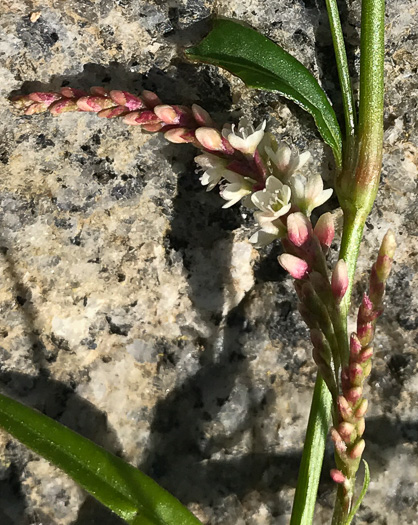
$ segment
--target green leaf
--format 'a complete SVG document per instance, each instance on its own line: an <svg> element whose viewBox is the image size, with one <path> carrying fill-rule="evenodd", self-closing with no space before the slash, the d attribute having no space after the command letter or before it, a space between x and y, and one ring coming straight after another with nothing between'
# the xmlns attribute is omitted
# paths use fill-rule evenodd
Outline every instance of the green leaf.
<svg viewBox="0 0 418 525"><path fill-rule="evenodd" d="M325 142L332 148L337 165L341 167L342 151L342 144L341 131L334 111L326 95L312 74L296 59L272 41L251 28L235 21L226 19L216 19L212 31L197 46L186 49L186 53L189 58L221 67L229 71L243 80L250 87L278 92L282 95L298 104L312 115Z"/></svg>
<svg viewBox="0 0 418 525"><path fill-rule="evenodd" d="M150 478L129 464L59 423L31 408L0 394L0 426L24 444L62 470L105 505L131 525L201 525L199 520L192 515L177 499L162 488Z"/></svg>
<svg viewBox="0 0 418 525"><path fill-rule="evenodd" d="M363 461L365 469L364 480L362 490L359 497L357 501L353 507L345 523L345 525L350 525L362 502L364 498L368 488L370 481L370 472L368 464L364 459Z"/></svg>

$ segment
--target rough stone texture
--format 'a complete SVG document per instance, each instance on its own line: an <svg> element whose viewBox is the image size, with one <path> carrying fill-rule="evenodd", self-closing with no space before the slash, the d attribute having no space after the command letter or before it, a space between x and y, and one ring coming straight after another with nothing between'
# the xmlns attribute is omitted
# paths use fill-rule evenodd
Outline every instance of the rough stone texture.
<svg viewBox="0 0 418 525"><path fill-rule="evenodd" d="M320 77L339 109L336 74L323 2L280 0L210 1L198 0L90 0L64 2L4 0L0 9L0 57L1 183L0 377L4 391L52 416L142 468L191 507L205 524L256 525L288 523L315 372L305 329L297 313L291 283L277 265L277 247L256 253L246 240L255 227L245 209L222 210L219 196L203 191L194 172L193 148L170 145L117 121L105 122L87 114L20 116L12 112L7 100L12 91L48 90L67 85L83 88L93 85L133 90L154 88L165 101L186 104L198 101L220 121L234 121L243 113L257 121L267 117L271 129L287 141L314 153L313 169L321 169L326 179L330 178L331 155L319 139L312 120L299 109L271 94L248 92L239 81L214 69L185 63L181 48L206 33L210 13L242 18L284 46ZM372 469L371 487L355 523L418 524L418 469L417 465L418 405L417 347L418 343L416 178L417 174L417 39L418 13L416 1L395 0L387 8L387 90L385 120L386 138L383 175L379 195L365 232L354 299L360 299L370 262L388 225L395 228L400 244L390 286L387 312L380 321L370 387L366 458ZM4 525L76 525L121 523L66 477L2 433L0 473L0 522ZM358 67L359 5L349 2L343 16L353 71ZM315 523L328 523L333 502L333 487L326 472L334 462L329 448Z"/></svg>

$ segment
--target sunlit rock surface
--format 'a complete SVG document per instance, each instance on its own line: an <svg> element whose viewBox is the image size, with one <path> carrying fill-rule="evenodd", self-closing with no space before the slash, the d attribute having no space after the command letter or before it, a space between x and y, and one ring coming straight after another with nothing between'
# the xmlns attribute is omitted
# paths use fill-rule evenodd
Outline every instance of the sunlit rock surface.
<svg viewBox="0 0 418 525"><path fill-rule="evenodd" d="M187 504L205 524L242 525L288 524L315 375L305 328L298 314L292 284L277 264L277 246L258 253L246 241L256 228L247 209L222 210L219 195L203 191L195 171L193 147L167 144L162 137L147 135L118 121L104 121L88 114L21 116L11 110L7 98L13 93L97 85L128 90L153 89L168 103L201 103L219 123L236 121L244 114L257 123L266 118L270 129L288 143L313 152L311 167L330 181L332 162L330 151L322 145L311 118L300 109L271 94L248 91L238 80L213 68L186 63L181 50L206 34L211 13L243 19L285 47L319 77L338 109L342 108L324 4L283 0L207 1L82 0L69 2L5 0L0 9L0 122L0 199L0 381L5 392L59 420L143 469ZM398 0L387 7L385 153L380 193L365 231L354 298L358 305L372 259L388 226L395 229L400 245L389 286L386 312L379 323L370 385L365 457L371 466L372 482L356 524L416 524L418 480L416 453L418 430L417 330L418 326L417 279L417 94L416 7L410 2ZM87 497L71 480L3 433L0 440L0 524L5 525L116 525L120 521ZM333 464L332 449L328 447L315 523L329 523L334 495L328 471ZM343 16L353 73L358 69L359 9L355 2ZM330 256L337 257L337 242Z"/></svg>

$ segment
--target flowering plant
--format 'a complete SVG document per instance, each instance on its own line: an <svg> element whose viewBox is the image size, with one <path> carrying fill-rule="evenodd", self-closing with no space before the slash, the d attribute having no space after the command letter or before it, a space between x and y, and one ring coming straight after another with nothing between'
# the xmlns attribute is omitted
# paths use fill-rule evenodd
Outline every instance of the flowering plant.
<svg viewBox="0 0 418 525"><path fill-rule="evenodd" d="M383 70L383 5L381 0L363 0L360 109L358 118L353 99L336 3L331 0L327 2L344 104L345 132L343 136L333 109L322 89L308 70L282 49L253 30L229 20L218 20L212 32L197 46L187 51L190 58L224 67L244 80L248 86L276 91L296 102L313 116L323 139L332 149L335 161L335 189L345 217L339 261L330 272L326 257L335 235L333 216L328 212L313 218L312 213L331 197L333 188L324 189L322 175L308 171L309 151L299 154L267 132L265 121L255 127L243 118L238 124L218 126L206 110L196 104L191 107L164 104L155 93L146 90L139 94L94 87L88 93L66 86L58 92L34 92L12 98L14 106L29 116L48 111L55 116L70 112L92 112L105 119L122 118L127 125L139 126L147 133L163 133L167 140L176 144L192 144L200 151L194 160L202 170L200 180L209 192L219 185L224 209L239 203L253 210L259 229L249 240L258 248L280 240L283 250L278 261L293 278L301 315L309 328L318 374L291 524L311 524L327 429L319 422L332 420L331 437L335 446L335 465L330 474L338 487L333 523L337 525L349 524L365 493L369 476L366 464L364 488L357 502L354 493L356 477L365 444L363 437L367 402L363 394L363 385L371 370L372 344L376 322L383 309L383 297L395 250L394 235L390 230L384 238L376 261L371 270L368 293L364 296L358 312L356 331L347 335L347 317L358 250L365 221L375 197L379 180L382 146ZM2 395L0 399L0 425L26 444L59 466L129 523L191 524L199 522L172 497L144 475L57 424Z"/></svg>

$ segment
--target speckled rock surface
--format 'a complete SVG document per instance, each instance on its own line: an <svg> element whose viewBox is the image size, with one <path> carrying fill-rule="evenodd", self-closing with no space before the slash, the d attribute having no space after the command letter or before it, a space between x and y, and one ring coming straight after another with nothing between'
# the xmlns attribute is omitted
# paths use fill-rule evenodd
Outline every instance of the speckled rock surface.
<svg viewBox="0 0 418 525"><path fill-rule="evenodd" d="M245 209L222 210L219 196L203 192L195 172L192 147L168 145L162 137L145 135L119 121L105 121L86 114L20 116L12 112L7 100L11 93L97 85L130 90L155 89L167 103L200 102L219 122L235 120L243 113L257 121L267 117L270 129L287 141L315 154L311 169L320 169L329 180L331 156L322 145L311 119L299 109L273 95L247 91L240 82L210 67L200 67L184 62L181 49L206 33L210 13L242 18L284 46L320 77L339 108L337 82L325 13L321 2L280 0L217 1L191 0L82 0L69 2L5 0L0 8L0 162L0 380L4 391L52 416L139 466L179 497L205 524L242 525L288 524L315 373L305 328L295 310L295 296L290 282L277 265L277 247L258 253L246 241L255 228ZM387 11L387 83L384 168L379 195L368 224L360 258L355 300L360 299L371 258L389 224L396 230L400 245L389 289L389 306L379 325L376 357L370 383L366 457L372 469L372 482L356 524L418 524L418 395L417 208L415 199L418 169L417 82L418 55L416 51L418 12L416 1L390 1ZM115 525L121 522L84 494L70 479L2 433L0 440L0 524L5 525ZM333 488L327 474L333 460L328 449L315 523L328 523L333 503ZM359 33L359 6L349 4L344 19L352 66L357 68Z"/></svg>

